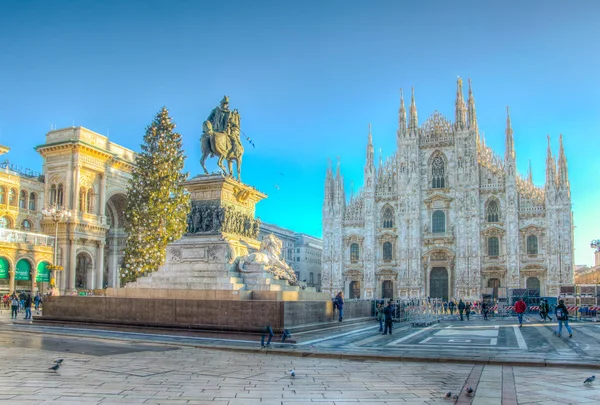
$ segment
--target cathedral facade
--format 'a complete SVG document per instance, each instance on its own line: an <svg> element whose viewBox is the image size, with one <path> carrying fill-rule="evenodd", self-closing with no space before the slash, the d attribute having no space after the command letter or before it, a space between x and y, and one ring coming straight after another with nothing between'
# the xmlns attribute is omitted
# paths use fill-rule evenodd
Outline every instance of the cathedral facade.
<svg viewBox="0 0 600 405"><path fill-rule="evenodd" d="M573 283L573 225L567 165L561 135L558 157L553 155L548 137L545 186L539 187L533 184L530 166L528 176L524 177L517 172L513 133L508 108L506 127L506 150L504 159L494 153L479 134L473 93L469 81L468 100L464 102L462 84L459 78L455 106L454 123L436 111L420 126L413 90L408 120L402 95L399 111L396 152L384 162L380 160L376 168L371 130L368 135L363 187L347 201L339 161L335 175L331 166L327 169L323 212L322 291L334 293L341 290L350 298L431 298L479 300L484 292L497 294L498 288L538 290L541 296L558 296L560 285Z"/></svg>

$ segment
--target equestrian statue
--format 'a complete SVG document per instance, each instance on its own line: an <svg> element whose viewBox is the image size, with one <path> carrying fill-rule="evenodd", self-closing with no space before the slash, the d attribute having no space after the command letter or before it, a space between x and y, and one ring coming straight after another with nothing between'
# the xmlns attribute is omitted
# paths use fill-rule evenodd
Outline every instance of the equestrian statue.
<svg viewBox="0 0 600 405"><path fill-rule="evenodd" d="M202 155L200 162L205 174L209 174L204 164L207 157L218 157L217 164L225 175L233 177L232 163L235 159L237 168L237 180L241 182L241 173L242 157L244 150L240 138L241 131L240 126L240 117L237 109L231 111L229 108L229 98L224 96L219 106L213 109L206 121L203 124L203 132L200 140ZM224 168L223 160L227 160L228 171Z"/></svg>

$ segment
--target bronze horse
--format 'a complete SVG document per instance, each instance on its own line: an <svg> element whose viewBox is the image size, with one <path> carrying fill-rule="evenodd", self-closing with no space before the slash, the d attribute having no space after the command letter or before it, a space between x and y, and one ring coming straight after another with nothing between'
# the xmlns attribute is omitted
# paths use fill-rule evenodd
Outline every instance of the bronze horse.
<svg viewBox="0 0 600 405"><path fill-rule="evenodd" d="M239 118L228 121L228 127L229 133L225 132L217 132L213 131L213 127L210 121L203 122L203 133L200 139L202 155L200 162L205 174L209 174L205 166L205 161L208 156L217 156L218 159L217 164L225 175L233 177L232 161L236 160L237 172L237 180L241 182L241 174L242 156L244 152L243 146L238 141L235 146L233 138L239 139ZM227 160L228 168L228 173L223 164L223 159Z"/></svg>

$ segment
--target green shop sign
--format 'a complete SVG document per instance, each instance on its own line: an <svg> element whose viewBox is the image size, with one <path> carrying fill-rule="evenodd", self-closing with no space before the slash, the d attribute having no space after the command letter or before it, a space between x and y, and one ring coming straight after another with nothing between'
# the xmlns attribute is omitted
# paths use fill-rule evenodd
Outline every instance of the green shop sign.
<svg viewBox="0 0 600 405"><path fill-rule="evenodd" d="M50 280L50 271L48 268L49 264L46 262L40 262L37 267L37 271L36 282L49 282Z"/></svg>
<svg viewBox="0 0 600 405"><path fill-rule="evenodd" d="M9 272L8 274L9 264L6 258L0 258L0 279L5 279L9 278Z"/></svg>
<svg viewBox="0 0 600 405"><path fill-rule="evenodd" d="M28 260L22 259L16 264L15 280L30 280L31 266L31 265Z"/></svg>

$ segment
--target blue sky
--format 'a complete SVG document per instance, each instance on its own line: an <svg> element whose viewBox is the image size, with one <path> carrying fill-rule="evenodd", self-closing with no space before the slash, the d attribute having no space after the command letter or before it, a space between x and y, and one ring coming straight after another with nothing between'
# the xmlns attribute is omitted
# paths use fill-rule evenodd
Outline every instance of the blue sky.
<svg viewBox="0 0 600 405"><path fill-rule="evenodd" d="M7 156L12 162L39 171L42 163L32 146L43 143L49 128L81 125L106 135L113 141L138 151L145 127L165 104L182 132L190 175L200 174L198 141L202 122L226 93L241 115L243 131L255 141L256 149L245 142L243 179L270 196L258 205L257 214L265 221L320 237L324 174L328 158L340 156L347 189L361 186L368 122L372 123L376 150L382 149L384 157L394 153L399 89L414 86L421 123L436 109L452 119L457 75L473 81L480 130L484 132L488 143L500 156L504 154L505 105L510 105L519 171L525 173L531 158L534 182L541 186L545 180L546 135L550 133L556 154L559 134L563 134L569 165L575 221L576 263L592 264L591 239L600 238L598 142L600 138L600 1L526 1L483 2L479 1L225 1L35 1L3 0L0 4L0 143L12 148Z"/></svg>

